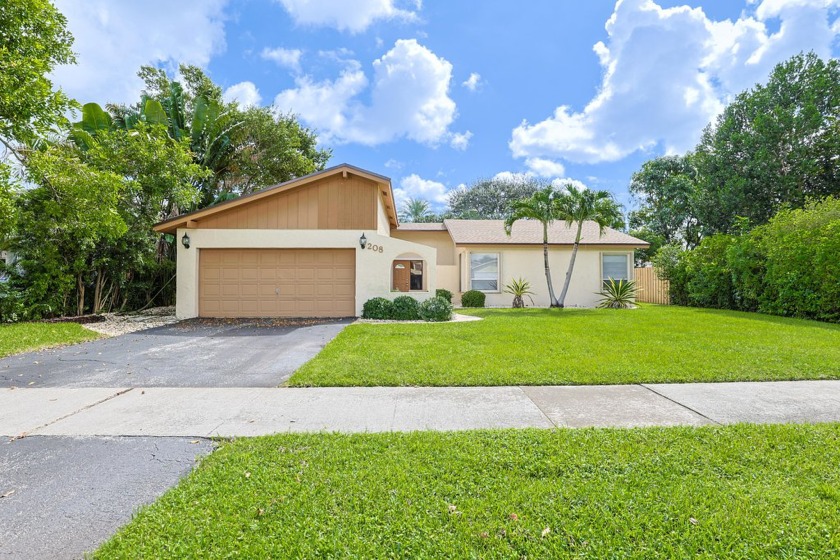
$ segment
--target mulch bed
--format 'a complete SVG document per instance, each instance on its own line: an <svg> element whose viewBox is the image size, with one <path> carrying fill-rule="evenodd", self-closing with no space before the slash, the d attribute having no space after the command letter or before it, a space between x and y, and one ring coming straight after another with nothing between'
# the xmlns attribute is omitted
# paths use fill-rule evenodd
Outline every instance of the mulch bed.
<svg viewBox="0 0 840 560"><path fill-rule="evenodd" d="M42 322L49 323L71 323L86 324L104 322L107 319L102 315L81 315L83 316L61 317L43 320Z"/></svg>

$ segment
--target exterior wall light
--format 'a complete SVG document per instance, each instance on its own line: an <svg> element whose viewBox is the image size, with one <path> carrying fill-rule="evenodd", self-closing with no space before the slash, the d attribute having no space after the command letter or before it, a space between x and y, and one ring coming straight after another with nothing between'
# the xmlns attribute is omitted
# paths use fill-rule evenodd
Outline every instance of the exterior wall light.
<svg viewBox="0 0 840 560"><path fill-rule="evenodd" d="M185 249L189 249L190 247L190 238L189 236L186 232L181 239L182 244Z"/></svg>
<svg viewBox="0 0 840 560"><path fill-rule="evenodd" d="M360 247L363 249L365 249L367 244L367 239L364 233L363 233L359 239Z"/></svg>

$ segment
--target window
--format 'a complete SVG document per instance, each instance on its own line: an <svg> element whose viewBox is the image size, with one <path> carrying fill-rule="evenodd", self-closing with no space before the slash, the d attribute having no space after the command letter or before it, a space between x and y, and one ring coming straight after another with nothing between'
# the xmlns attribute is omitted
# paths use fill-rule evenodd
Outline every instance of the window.
<svg viewBox="0 0 840 560"><path fill-rule="evenodd" d="M470 253L470 289L488 292L495 292L499 291L499 253Z"/></svg>
<svg viewBox="0 0 840 560"><path fill-rule="evenodd" d="M628 273L628 254L602 254L602 281L605 282L609 279L617 280L629 280Z"/></svg>

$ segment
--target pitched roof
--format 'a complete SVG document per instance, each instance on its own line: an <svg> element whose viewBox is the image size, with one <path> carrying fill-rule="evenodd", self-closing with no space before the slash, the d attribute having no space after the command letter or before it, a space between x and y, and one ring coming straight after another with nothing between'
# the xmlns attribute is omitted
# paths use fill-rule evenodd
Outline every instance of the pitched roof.
<svg viewBox="0 0 840 560"><path fill-rule="evenodd" d="M532 220L520 220L514 223L509 237L506 233L503 220L451 220L444 220L444 224L456 244L542 244L543 237L542 226L539 222ZM595 222L589 221L583 223L581 245L621 245L631 247L646 247L650 245L646 242L611 228L605 228L603 235L599 235L599 228ZM565 222L553 222L549 227L549 243L553 245L573 245L576 230L567 226Z"/></svg>
<svg viewBox="0 0 840 560"><path fill-rule="evenodd" d="M386 203L389 220L393 228L398 225L398 221L390 178L346 163L342 164L303 176L245 195L199 210L174 217L155 224L154 229L157 232L173 233L177 228L187 226L188 222L239 206L277 193L295 188L338 173L350 173L370 180L380 185L381 192L386 198Z"/></svg>
<svg viewBox="0 0 840 560"><path fill-rule="evenodd" d="M446 231L446 226L442 223L417 223L412 222L408 223L401 223L397 229L399 231Z"/></svg>

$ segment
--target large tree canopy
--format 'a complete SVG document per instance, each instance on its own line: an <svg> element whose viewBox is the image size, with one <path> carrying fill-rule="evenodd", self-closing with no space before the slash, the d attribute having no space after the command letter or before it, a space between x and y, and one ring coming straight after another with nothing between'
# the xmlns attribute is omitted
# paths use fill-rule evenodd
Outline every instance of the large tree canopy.
<svg viewBox="0 0 840 560"><path fill-rule="evenodd" d="M546 182L531 178L522 180L494 179L481 179L467 187L463 187L452 192L449 196L449 210L447 214L459 219L506 219L510 214L514 203L532 196L539 190L548 186Z"/></svg>

